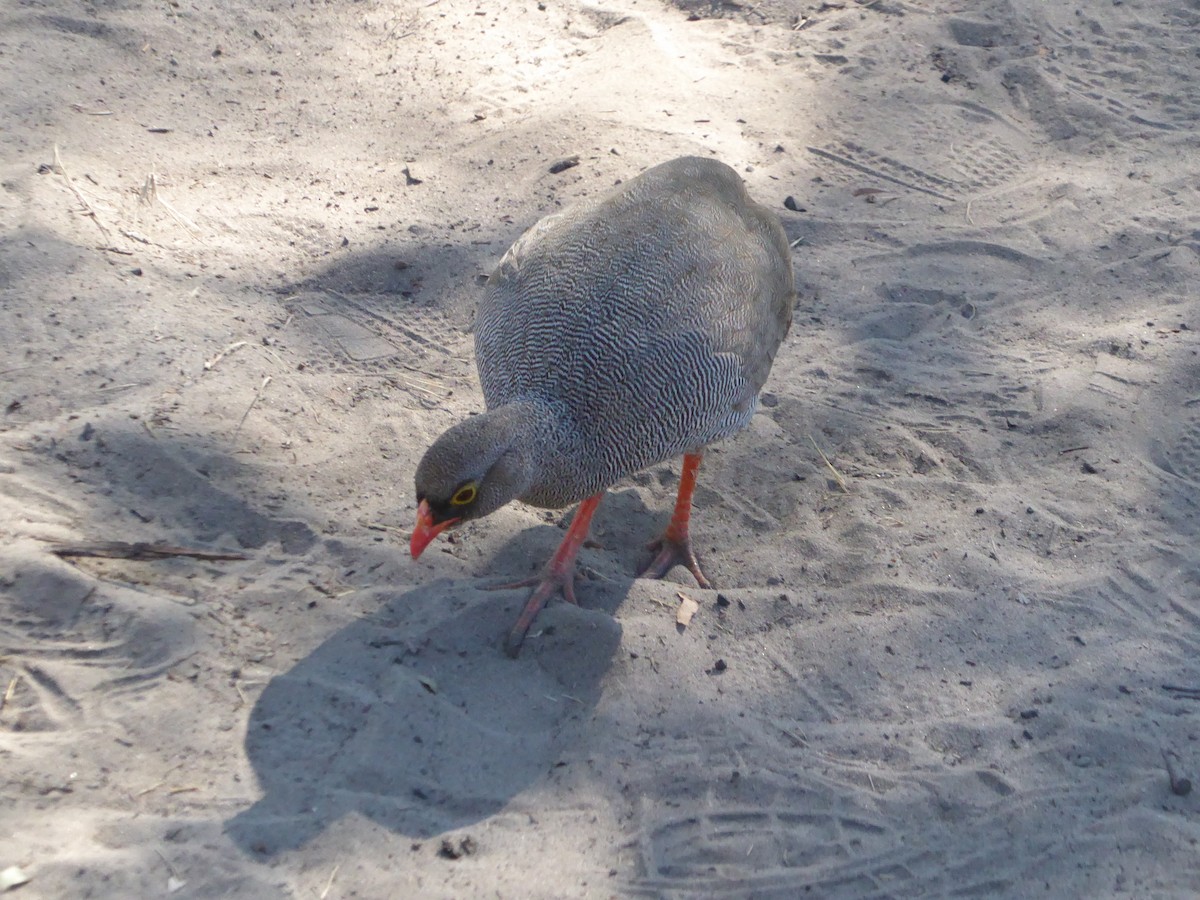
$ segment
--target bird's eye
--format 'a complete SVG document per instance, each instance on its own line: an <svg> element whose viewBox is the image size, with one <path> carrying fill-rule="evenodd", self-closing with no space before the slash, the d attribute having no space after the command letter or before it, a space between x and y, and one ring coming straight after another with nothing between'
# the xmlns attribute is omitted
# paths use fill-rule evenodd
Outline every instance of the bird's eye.
<svg viewBox="0 0 1200 900"><path fill-rule="evenodd" d="M469 504L475 500L478 492L475 483L470 483L459 488L451 499L451 504L455 506L464 506Z"/></svg>

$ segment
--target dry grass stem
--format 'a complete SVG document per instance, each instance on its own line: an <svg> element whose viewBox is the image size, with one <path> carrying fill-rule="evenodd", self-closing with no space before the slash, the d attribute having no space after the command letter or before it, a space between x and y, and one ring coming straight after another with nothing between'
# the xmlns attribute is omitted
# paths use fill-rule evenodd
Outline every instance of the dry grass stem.
<svg viewBox="0 0 1200 900"><path fill-rule="evenodd" d="M808 435L809 441L820 456L833 475L837 483L843 492L849 493L848 486L845 478L833 465L826 455L815 442L811 435Z"/></svg>
<svg viewBox="0 0 1200 900"><path fill-rule="evenodd" d="M332 887L335 878L340 867L340 862L334 866L334 867L324 888L319 895L319 900L326 900Z"/></svg>
<svg viewBox="0 0 1200 900"><path fill-rule="evenodd" d="M0 711L1 713L11 700L15 692L15 689L20 679L20 675L14 675L10 681L8 686L0 700Z"/></svg>
<svg viewBox="0 0 1200 900"><path fill-rule="evenodd" d="M263 393L272 380L270 375L264 377L254 397L241 418L233 433L232 437L236 439L240 432L247 418L254 407L262 397Z"/></svg>
<svg viewBox="0 0 1200 900"><path fill-rule="evenodd" d="M181 225L190 232L196 232L200 230L197 225L179 212L159 194L157 186L157 178L155 173L151 172L147 177L139 194L140 201L147 205L159 204Z"/></svg>
<svg viewBox="0 0 1200 900"><path fill-rule="evenodd" d="M154 242L145 236L129 229L121 228L120 230L121 234L133 241L147 245L155 246Z"/></svg>
<svg viewBox="0 0 1200 900"><path fill-rule="evenodd" d="M110 233L101 220L97 212L83 194L79 190L62 162L58 146L55 144L53 149L54 159L54 171L63 177L69 188L83 207L87 216L91 217L103 234L106 244L112 245Z"/></svg>
<svg viewBox="0 0 1200 900"><path fill-rule="evenodd" d="M203 368L206 372L211 370L225 357L231 354L240 348L247 345L250 342L242 340L231 344L219 352L211 359L205 362Z"/></svg>

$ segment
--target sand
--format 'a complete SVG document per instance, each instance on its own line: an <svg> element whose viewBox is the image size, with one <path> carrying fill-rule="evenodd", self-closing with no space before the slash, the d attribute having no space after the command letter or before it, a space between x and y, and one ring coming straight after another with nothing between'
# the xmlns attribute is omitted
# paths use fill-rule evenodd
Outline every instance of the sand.
<svg viewBox="0 0 1200 900"><path fill-rule="evenodd" d="M1200 777L1200 310L1199 7L1195 2L987 0L696 2L74 2L21 0L0 7L0 877L21 898L140 898L1194 896L1200 884ZM678 568L666 582L632 578L672 507L677 462L614 486L581 557L580 609L553 602L514 662L500 645L526 594L482 588L534 573L557 545L566 516L514 505L409 559L415 463L439 431L481 405L469 332L482 281L512 241L537 218L683 153L731 163L794 241L797 314L750 429L706 455L692 527L713 591ZM60 557L63 542L157 543L244 559ZM675 623L681 593L700 604L687 628Z"/></svg>

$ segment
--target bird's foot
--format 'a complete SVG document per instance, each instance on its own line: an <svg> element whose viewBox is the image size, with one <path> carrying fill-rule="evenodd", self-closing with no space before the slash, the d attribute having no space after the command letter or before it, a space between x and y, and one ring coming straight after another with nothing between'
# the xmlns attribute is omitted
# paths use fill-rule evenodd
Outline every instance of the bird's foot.
<svg viewBox="0 0 1200 900"><path fill-rule="evenodd" d="M693 575L700 587L708 589L712 586L702 571L692 545L689 534L685 532L680 536L669 527L662 536L647 545L648 550L658 551L649 564L637 577L641 578L662 579L676 564L684 564Z"/></svg>
<svg viewBox="0 0 1200 900"><path fill-rule="evenodd" d="M505 639L505 651L512 659L518 656L524 640L532 624L547 602L556 593L561 593L565 600L574 605L578 605L574 590L575 571L573 562L567 567L555 566L552 562L540 577L491 588L496 589L516 588L536 585L536 589L530 597L516 622Z"/></svg>
<svg viewBox="0 0 1200 900"><path fill-rule="evenodd" d="M588 498L582 502L560 546L539 577L503 586L509 588L537 585L518 619L505 640L505 652L514 659L519 653L526 635L534 620L551 596L559 592L571 604L578 605L574 591L576 567L575 562L578 551L586 539L590 521L604 494L600 493Z"/></svg>
<svg viewBox="0 0 1200 900"><path fill-rule="evenodd" d="M553 584L546 598L551 597L556 589L561 589L564 599L574 605L578 605L574 592L573 583L580 575L576 572L571 572L569 579L565 575L553 573L548 565L542 574L518 581L492 585L484 585L480 589L489 591L512 590L533 587L541 589L549 582Z"/></svg>

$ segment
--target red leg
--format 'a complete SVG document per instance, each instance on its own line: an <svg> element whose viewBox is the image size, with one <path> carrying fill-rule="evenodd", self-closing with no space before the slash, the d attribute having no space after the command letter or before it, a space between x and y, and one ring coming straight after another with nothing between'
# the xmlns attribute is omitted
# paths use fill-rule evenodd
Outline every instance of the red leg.
<svg viewBox="0 0 1200 900"><path fill-rule="evenodd" d="M684 456L677 498L673 516L663 535L649 545L651 549L659 552L639 577L650 578L661 578L677 564L682 563L689 569L701 587L710 589L711 585L701 570L690 539L689 526L692 498L696 482L696 477L702 458L701 453L689 453Z"/></svg>
<svg viewBox="0 0 1200 900"><path fill-rule="evenodd" d="M558 549L539 578L504 587L515 587L537 584L536 588L506 639L505 648L508 655L515 658L531 625L547 601L555 592L560 591L568 602L577 604L574 593L575 559L580 548L586 539L594 512L604 496L602 492L584 500L580 505Z"/></svg>

